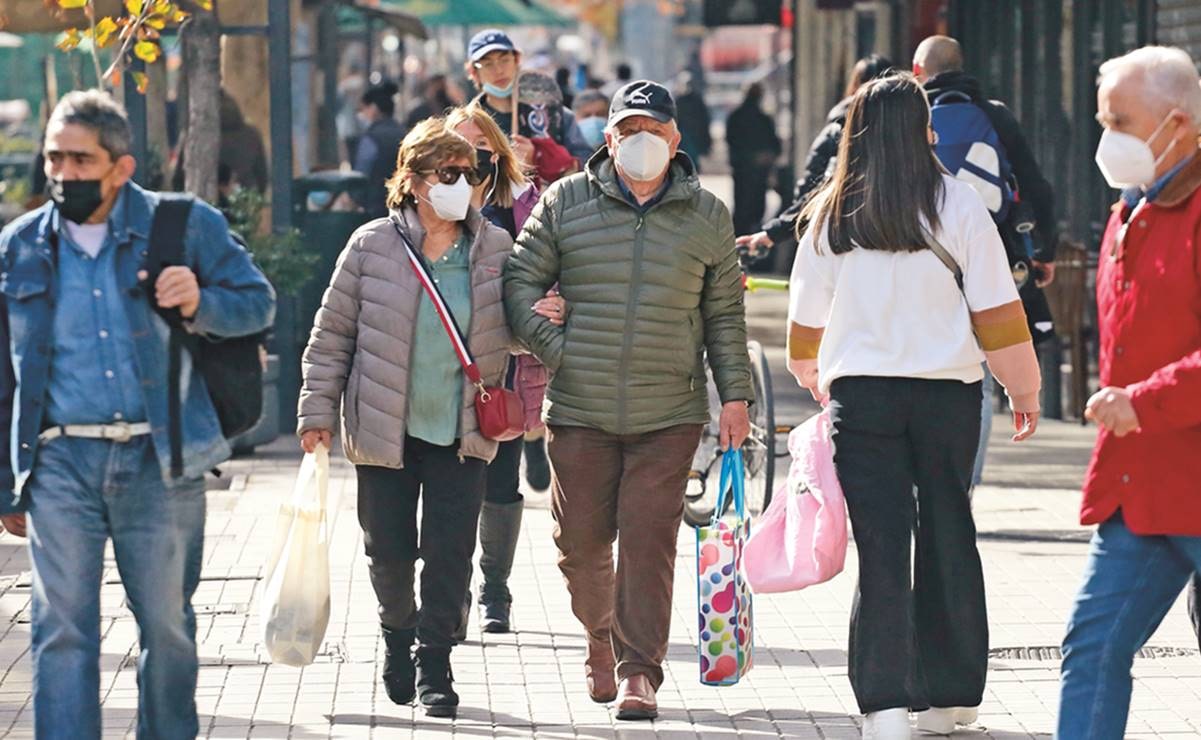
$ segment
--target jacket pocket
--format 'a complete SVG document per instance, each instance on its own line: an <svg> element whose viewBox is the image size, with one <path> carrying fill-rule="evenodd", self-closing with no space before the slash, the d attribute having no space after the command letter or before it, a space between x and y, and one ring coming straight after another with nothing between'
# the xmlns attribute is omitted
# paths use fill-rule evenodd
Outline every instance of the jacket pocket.
<svg viewBox="0 0 1201 740"><path fill-rule="evenodd" d="M351 367L344 394L342 412L344 431L349 438L357 434L359 423L359 400L361 381L361 358L356 356Z"/></svg>
<svg viewBox="0 0 1201 740"><path fill-rule="evenodd" d="M2 287L2 291L6 297L18 301L25 301L31 298L45 294L49 291L49 284L46 280L34 279L20 279L6 278Z"/></svg>

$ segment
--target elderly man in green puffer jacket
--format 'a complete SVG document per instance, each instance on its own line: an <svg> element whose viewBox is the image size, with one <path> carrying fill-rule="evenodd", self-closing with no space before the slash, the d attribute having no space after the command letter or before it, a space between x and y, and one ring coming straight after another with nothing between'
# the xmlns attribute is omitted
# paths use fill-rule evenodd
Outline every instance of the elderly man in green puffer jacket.
<svg viewBox="0 0 1201 740"><path fill-rule="evenodd" d="M704 364L706 351L723 405L720 423L722 447L739 446L749 431L747 405L752 396L742 284L730 214L716 196L701 188L691 160L676 151L680 140L671 93L656 83L638 80L623 87L613 99L606 131L607 146L589 160L586 171L552 184L527 221L505 270L505 304L512 332L552 371L545 408L554 478L552 505L557 545L574 612L588 632L585 672L590 695L597 703L618 700L619 719L646 719L658 715L655 694L663 679L662 662L667 652L676 543L690 462L709 415ZM557 326L530 309L555 283L570 307L565 325ZM618 563L615 574L611 547L619 532Z"/></svg>

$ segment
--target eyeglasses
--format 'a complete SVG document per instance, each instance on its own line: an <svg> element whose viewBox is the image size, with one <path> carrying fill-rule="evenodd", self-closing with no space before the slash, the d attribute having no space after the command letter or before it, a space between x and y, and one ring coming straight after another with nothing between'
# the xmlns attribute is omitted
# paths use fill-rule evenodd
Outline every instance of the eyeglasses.
<svg viewBox="0 0 1201 740"><path fill-rule="evenodd" d="M419 174L424 177L432 174L437 175L439 182L445 185L452 185L456 183L460 177L465 177L469 185L473 187L478 185L483 181L479 173L475 168L455 166L448 166L435 169L419 171Z"/></svg>
<svg viewBox="0 0 1201 740"><path fill-rule="evenodd" d="M474 62L472 65L474 69L492 72L502 69L507 69L515 65L516 57L513 53L506 53L493 59Z"/></svg>

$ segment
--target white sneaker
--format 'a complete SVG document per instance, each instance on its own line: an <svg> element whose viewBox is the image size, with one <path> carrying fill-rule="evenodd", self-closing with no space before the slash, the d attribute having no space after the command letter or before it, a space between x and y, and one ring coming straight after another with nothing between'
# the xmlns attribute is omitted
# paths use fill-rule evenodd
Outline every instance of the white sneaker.
<svg viewBox="0 0 1201 740"><path fill-rule="evenodd" d="M918 713L917 722L918 732L923 735L949 735L955 731L957 725L969 725L975 723L978 717L978 707L953 707L951 708L934 708Z"/></svg>
<svg viewBox="0 0 1201 740"><path fill-rule="evenodd" d="M911 736L911 730L909 722L909 713L907 708L894 708L870 713L865 716L862 731L862 737L866 740L908 740Z"/></svg>

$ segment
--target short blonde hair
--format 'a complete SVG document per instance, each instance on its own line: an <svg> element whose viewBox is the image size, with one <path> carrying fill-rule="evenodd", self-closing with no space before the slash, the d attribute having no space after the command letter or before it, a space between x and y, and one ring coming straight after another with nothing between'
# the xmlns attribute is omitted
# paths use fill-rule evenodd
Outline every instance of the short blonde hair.
<svg viewBox="0 0 1201 740"><path fill-rule="evenodd" d="M489 113L477 104L471 104L450 110L445 119L447 129L453 131L460 125L470 122L480 129L495 154L499 155L493 199L496 204L505 208L511 207L514 200L513 193L516 187L524 184L527 180L520 167L509 140Z"/></svg>
<svg viewBox="0 0 1201 740"><path fill-rule="evenodd" d="M463 158L469 160L473 168L476 163L475 149L465 138L447 128L443 118L429 118L416 125L405 137L401 144L397 159L397 167L393 175L385 184L387 196L386 204L389 209L397 209L407 203L412 203L412 177L437 168L450 160Z"/></svg>

